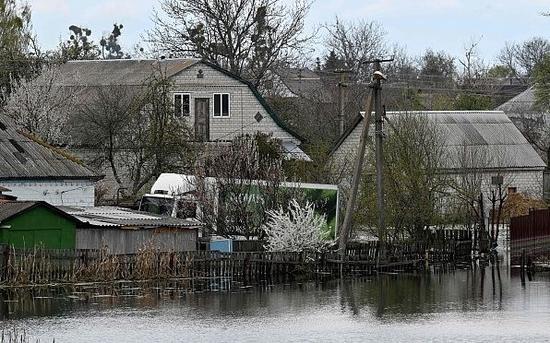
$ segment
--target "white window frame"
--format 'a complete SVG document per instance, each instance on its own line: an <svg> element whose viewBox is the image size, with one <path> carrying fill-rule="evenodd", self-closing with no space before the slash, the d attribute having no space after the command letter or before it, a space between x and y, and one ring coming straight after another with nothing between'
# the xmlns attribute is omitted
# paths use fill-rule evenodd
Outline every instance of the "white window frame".
<svg viewBox="0 0 550 343"><path fill-rule="evenodd" d="M173 114L176 118L177 117L175 112L176 108L176 99L175 101L176 95L181 95L182 97L182 113L180 117L190 117L191 115L191 94L188 92L174 92L172 97L173 103ZM188 114L184 114L183 111L183 96L188 96L189 100L189 112Z"/></svg>
<svg viewBox="0 0 550 343"><path fill-rule="evenodd" d="M212 117L218 119L230 118L231 116L231 93L224 92L226 93L213 93L212 98ZM227 95L228 97L228 115L226 116L223 115L223 95ZM215 97L216 95L220 95L220 115L216 115L215 112Z"/></svg>

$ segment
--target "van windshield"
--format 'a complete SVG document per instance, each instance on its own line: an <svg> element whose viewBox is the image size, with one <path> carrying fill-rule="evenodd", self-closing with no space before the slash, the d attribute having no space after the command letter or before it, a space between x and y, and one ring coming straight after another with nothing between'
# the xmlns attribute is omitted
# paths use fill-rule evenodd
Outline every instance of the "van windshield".
<svg viewBox="0 0 550 343"><path fill-rule="evenodd" d="M163 215L171 216L174 204L174 199L172 198L171 198L144 196L141 201L139 210L151 213Z"/></svg>

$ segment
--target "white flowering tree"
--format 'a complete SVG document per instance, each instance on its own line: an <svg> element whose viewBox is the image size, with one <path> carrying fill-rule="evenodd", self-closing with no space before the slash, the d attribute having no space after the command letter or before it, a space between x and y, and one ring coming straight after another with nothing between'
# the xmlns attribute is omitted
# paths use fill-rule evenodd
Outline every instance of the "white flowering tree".
<svg viewBox="0 0 550 343"><path fill-rule="evenodd" d="M326 217L315 214L315 208L314 204L308 202L303 206L299 204L296 200L292 200L289 205L288 210L283 209L267 211L268 219L263 228L266 235L266 250L274 252L292 252L315 251L322 251L326 248L327 243L323 238L323 230L326 225Z"/></svg>

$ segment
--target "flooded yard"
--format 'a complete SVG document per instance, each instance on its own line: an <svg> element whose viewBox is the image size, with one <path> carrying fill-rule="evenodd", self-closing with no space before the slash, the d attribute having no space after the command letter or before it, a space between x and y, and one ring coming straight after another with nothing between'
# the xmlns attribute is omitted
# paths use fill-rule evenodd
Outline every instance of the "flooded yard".
<svg viewBox="0 0 550 343"><path fill-rule="evenodd" d="M255 286L209 280L200 285L184 284L179 282L159 284L142 283L138 284L121 283L101 286L86 284L75 286L5 290L0 293L0 325L4 328L24 328L32 340L64 342L332 342L358 342L371 341L404 342L446 341L463 342L541 342L550 340L550 278L540 273L522 286L521 279L506 267L495 268L487 267L483 269L460 270L443 273L424 273L401 275L382 275L370 278Z"/></svg>

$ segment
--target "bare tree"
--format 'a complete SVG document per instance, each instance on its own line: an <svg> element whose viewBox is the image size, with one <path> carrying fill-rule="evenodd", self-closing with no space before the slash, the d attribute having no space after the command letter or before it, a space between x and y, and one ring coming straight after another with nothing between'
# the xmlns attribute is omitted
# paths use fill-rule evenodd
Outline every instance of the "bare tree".
<svg viewBox="0 0 550 343"><path fill-rule="evenodd" d="M79 110L71 119L70 125L76 146L93 149L94 165L101 166L107 163L119 188L124 185L120 169L122 168L119 162L119 154L123 154L123 148L127 145L128 141L126 137L131 119L139 114L142 98L141 90L117 85L117 86L91 88L86 90L88 98L81 105Z"/></svg>
<svg viewBox="0 0 550 343"><path fill-rule="evenodd" d="M506 173L499 167L507 163L504 156L497 151L489 152L481 147L464 144L455 153L454 163L456 171L455 177L451 179L451 185L453 202L450 207L453 211L454 219L458 224L471 228L474 236L473 248L481 252L487 252L489 247L495 247L499 233L499 227L502 218L503 208L507 195L503 190L513 182L513 176ZM490 246L484 244L489 241Z"/></svg>
<svg viewBox="0 0 550 343"><path fill-rule="evenodd" d="M294 6L288 7L280 0L162 0L159 11L155 12L153 19L155 27L147 33L147 40L152 44L155 51L173 56L192 57L199 57L210 61L227 69L232 72L249 80L257 87L261 87L267 72L275 69L278 63L287 62L298 54L310 37L303 35L305 18L310 8L310 2L306 0L295 1Z"/></svg>
<svg viewBox="0 0 550 343"><path fill-rule="evenodd" d="M325 43L327 50L332 51L339 60L342 61L344 66L352 71L352 75L361 80L368 80L369 76L365 61L383 57L387 54L389 50L386 45L385 38L386 33L379 22L371 21L345 22L336 17L335 21L324 26L327 32Z"/></svg>
<svg viewBox="0 0 550 343"><path fill-rule="evenodd" d="M203 161L199 162L195 175L197 180L197 196L202 213L201 220L206 226L210 233L214 232L222 236L242 235L248 238L255 237L262 238L264 234L262 228L266 220L267 211L279 208L282 203L283 192L281 192L280 184L284 179L282 164L282 154L280 143L265 135L259 134L254 137L248 135L237 137L229 144L220 143L203 154ZM212 177L216 181L214 186L208 184L205 177Z"/></svg>
<svg viewBox="0 0 550 343"><path fill-rule="evenodd" d="M544 38L536 37L521 43L513 43L507 42L498 57L500 62L511 70L515 77L527 83L529 77L531 77L536 65L542 61L545 55L550 52L550 41Z"/></svg>
<svg viewBox="0 0 550 343"><path fill-rule="evenodd" d="M85 89L89 98L82 106L71 122L76 143L82 147L91 149L96 166L108 166L119 188L127 188L134 198L144 185L163 172L180 172L186 168L190 168L190 161L193 157L189 143L190 131L183 120L173 116L173 105L169 97L172 85L161 70L155 72L143 86L124 86L120 85L89 88Z"/></svg>
<svg viewBox="0 0 550 343"><path fill-rule="evenodd" d="M194 149L189 143L192 136L191 130L183 119L174 117L174 106L171 98L173 85L171 80L166 77L165 72L159 68L149 79L145 86L139 114L131 117L128 126L129 130L124 138L126 142L128 153L123 156L123 160L128 167L128 175L131 182L131 194L135 195L152 179L164 172L180 172L184 170L190 170L194 160Z"/></svg>
<svg viewBox="0 0 550 343"><path fill-rule="evenodd" d="M25 80L13 86L12 92L5 107L3 109L4 113L13 118L18 125L27 131L38 136L49 144L60 145L69 143L67 139L67 123L69 115L74 105L74 96L76 92L73 88L60 86L60 75L57 69L51 66L43 67L41 74L35 79L29 81Z"/></svg>
<svg viewBox="0 0 550 343"><path fill-rule="evenodd" d="M387 130L388 134L384 144L384 176L386 216L388 227L388 236L394 239L401 239L414 238L422 241L427 228L441 223L442 211L441 200L445 193L448 186L447 178L441 171L444 161L444 139L434 123L430 119L423 115L407 113L396 117L389 118L387 122L389 126ZM364 210L357 212L356 219L367 227L375 227L377 222L376 195L374 177L374 163L371 158L363 176L361 203Z"/></svg>
<svg viewBox="0 0 550 343"><path fill-rule="evenodd" d="M530 111L525 113L515 113L511 119L532 146L538 151L540 155L547 164L550 159L550 115L547 113L539 113Z"/></svg>

